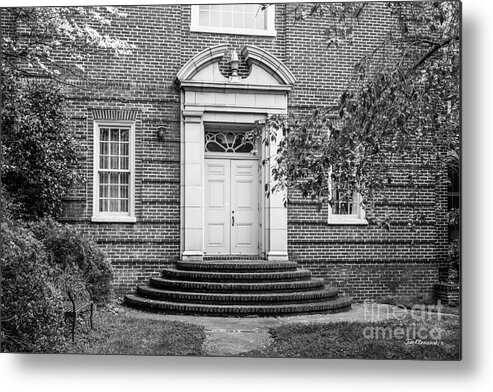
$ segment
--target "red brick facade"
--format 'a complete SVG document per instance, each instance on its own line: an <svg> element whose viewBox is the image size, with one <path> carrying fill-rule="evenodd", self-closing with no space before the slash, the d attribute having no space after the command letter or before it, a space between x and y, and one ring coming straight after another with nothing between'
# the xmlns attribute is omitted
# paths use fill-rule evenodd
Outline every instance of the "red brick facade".
<svg viewBox="0 0 493 392"><path fill-rule="evenodd" d="M317 19L294 23L293 4L276 4L276 37L266 37L190 32L190 6L171 5L125 7L127 17L112 25L113 32L137 45L132 54L116 58L93 56L86 66L88 74L103 85L89 90L73 89L69 90L71 117L78 136L88 146L85 157L86 183L67 197L62 219L77 226L95 240L110 258L115 271L115 287L125 293L180 258L180 91L175 82L177 72L192 56L208 47L225 44L239 52L246 44L252 44L271 53L286 65L297 79L288 99L288 110L301 114L308 113L316 106L334 104L346 83L356 60L371 50L388 31L388 12L384 4L370 3L355 30L353 44L346 43L338 48L327 48L323 24ZM316 204L294 197L288 209L288 245L289 257L312 270L315 276L321 276L356 300L370 299L389 294L412 295L431 293L433 284L438 281L439 265L445 260L447 235L446 215L446 183L437 184L433 176L426 176L420 186L419 204L413 204L428 217L413 233L408 229L406 215L413 206L410 189L402 175L396 177L389 189L390 203L381 209L391 209L394 217L389 232L372 224L364 226L328 225L327 220L327 206L318 211ZM93 108L136 110L136 148L135 197L136 223L92 223L93 183ZM240 66L240 75L249 71L243 62ZM164 130L162 137L158 138L158 129Z"/></svg>

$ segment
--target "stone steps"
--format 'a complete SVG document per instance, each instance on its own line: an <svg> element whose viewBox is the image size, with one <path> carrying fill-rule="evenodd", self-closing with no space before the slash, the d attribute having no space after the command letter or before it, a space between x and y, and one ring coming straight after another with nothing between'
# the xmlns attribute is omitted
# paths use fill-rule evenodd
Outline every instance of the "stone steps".
<svg viewBox="0 0 493 392"><path fill-rule="evenodd" d="M250 259L246 260L215 260L200 262L176 262L176 268L167 268L162 271L162 277L151 277L148 285L138 286L136 292L125 297L126 303L130 306L145 310L170 313L218 316L246 316L256 315L261 316L305 313L338 312L348 310L351 306L351 298L339 296L337 287L325 287L323 279L312 278L309 270L302 269L295 262L271 262L260 260Z"/></svg>
<svg viewBox="0 0 493 392"><path fill-rule="evenodd" d="M308 301L321 301L328 300L338 295L338 289L331 287L320 290L316 290L303 292L271 293L256 293L252 294L226 293L214 293L186 292L163 290L147 286L138 286L136 294L144 298L181 302L197 303L228 304L242 304L249 303L256 304L284 302L295 303L302 303Z"/></svg>
<svg viewBox="0 0 493 392"><path fill-rule="evenodd" d="M194 262L177 261L176 265L177 269L182 270L205 271L228 272L248 272L255 271L253 272L268 271L293 271L300 267L296 262L268 262L261 260L251 260L243 261L245 260L233 261L220 261L212 260L214 261Z"/></svg>
<svg viewBox="0 0 493 392"><path fill-rule="evenodd" d="M147 310L169 313L220 316L248 316L256 315L260 316L298 314L302 313L339 312L349 310L351 306L351 299L347 297L339 297L333 300L321 302L300 303L290 304L256 305L249 304L247 305L225 305L209 304L181 303L143 298L135 295L126 295L126 304L134 307Z"/></svg>
<svg viewBox="0 0 493 392"><path fill-rule="evenodd" d="M220 282L207 282L181 281L165 279L156 277L150 278L150 286L152 287L178 291L207 292L217 293L226 292L237 292L274 293L281 292L314 290L319 289L324 287L324 283L323 279L316 279L286 282L268 282L246 283L238 283L232 282L228 283Z"/></svg>
<svg viewBox="0 0 493 392"><path fill-rule="evenodd" d="M245 272L227 272L201 271L181 270L173 268L167 268L162 271L162 277L166 279L192 281L223 282L265 282L302 280L304 279L308 280L312 276L309 270L298 269L293 271L280 271L258 272L251 271Z"/></svg>

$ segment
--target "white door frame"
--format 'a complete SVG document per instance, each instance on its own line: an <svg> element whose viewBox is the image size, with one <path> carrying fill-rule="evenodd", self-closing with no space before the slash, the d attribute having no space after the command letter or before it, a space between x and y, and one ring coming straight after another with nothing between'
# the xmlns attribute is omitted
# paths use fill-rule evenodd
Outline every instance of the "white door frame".
<svg viewBox="0 0 493 392"><path fill-rule="evenodd" d="M219 62L227 49L227 45L220 45L202 51L189 60L176 75L181 88L181 176L180 191L181 233L180 252L182 260L204 260L204 158L205 123L240 124L253 127L256 121L262 120L272 114L287 114L287 96L295 79L288 69L277 59L268 52L253 46L246 46L242 51L242 55L252 69L247 79L225 78L219 70ZM280 191L267 197L263 191L267 183L272 186L273 180L271 176L271 157L276 153L277 141L266 147L262 145L259 149L259 159L261 163L268 158L265 164L261 165L260 175L261 183L259 187L260 217L261 256L268 260L288 260L287 235L287 210L284 204L285 192Z"/></svg>

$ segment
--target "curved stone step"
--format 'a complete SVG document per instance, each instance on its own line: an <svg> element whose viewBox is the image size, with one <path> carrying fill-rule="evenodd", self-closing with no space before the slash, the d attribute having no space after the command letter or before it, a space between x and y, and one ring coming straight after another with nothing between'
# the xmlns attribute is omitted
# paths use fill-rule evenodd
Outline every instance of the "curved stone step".
<svg viewBox="0 0 493 392"><path fill-rule="evenodd" d="M125 302L130 306L141 309L169 313L190 314L194 314L216 316L235 316L256 315L260 316L279 315L285 315L301 313L340 312L348 310L351 306L351 298L347 297L339 297L333 300L320 302L296 304L245 305L227 305L205 304L183 303L168 301L163 301L139 297L135 295L125 295Z"/></svg>
<svg viewBox="0 0 493 392"><path fill-rule="evenodd" d="M320 278L313 278L309 280L293 281L281 282L283 281L271 282L203 282L175 280L156 277L150 278L150 286L154 288L176 291L219 293L242 293L246 292L255 293L267 293L293 291L304 291L321 289L324 285L324 280Z"/></svg>
<svg viewBox="0 0 493 392"><path fill-rule="evenodd" d="M338 293L338 289L333 287L328 287L320 290L280 293L244 293L240 294L236 293L207 293L164 290L146 286L138 286L136 295L146 298L177 302L200 303L227 304L238 304L287 303L303 303L309 301L322 301L337 297Z"/></svg>
<svg viewBox="0 0 493 392"><path fill-rule="evenodd" d="M295 271L300 266L295 262L271 262L263 260L250 260L246 261L242 260L235 260L219 261L215 260L213 261L192 262L186 261L180 261L176 262L177 269L182 270L205 271L228 272L249 272L256 271L260 272L265 271Z"/></svg>
<svg viewBox="0 0 493 392"><path fill-rule="evenodd" d="M256 272L244 272L240 273L236 272L195 271L181 270L173 268L167 268L162 271L162 277L175 280L193 281L222 282L258 282L265 281L269 282L276 281L286 281L310 279L312 273L308 270L299 269L292 271Z"/></svg>

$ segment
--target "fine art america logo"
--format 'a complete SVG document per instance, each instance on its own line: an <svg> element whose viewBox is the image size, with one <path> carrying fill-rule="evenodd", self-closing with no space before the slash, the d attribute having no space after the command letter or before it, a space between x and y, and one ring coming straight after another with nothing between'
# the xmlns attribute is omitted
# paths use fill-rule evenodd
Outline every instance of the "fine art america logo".
<svg viewBox="0 0 493 392"><path fill-rule="evenodd" d="M442 336L444 329L439 326L439 322L442 317L442 306L439 300L437 305L415 305L410 309L402 305L393 306L373 303L364 303L364 315L365 321L375 322L387 320L388 321L395 321L396 326L388 323L384 325L368 325L363 330L363 335L366 339L375 340L402 340L405 344L434 345L443 345Z"/></svg>

